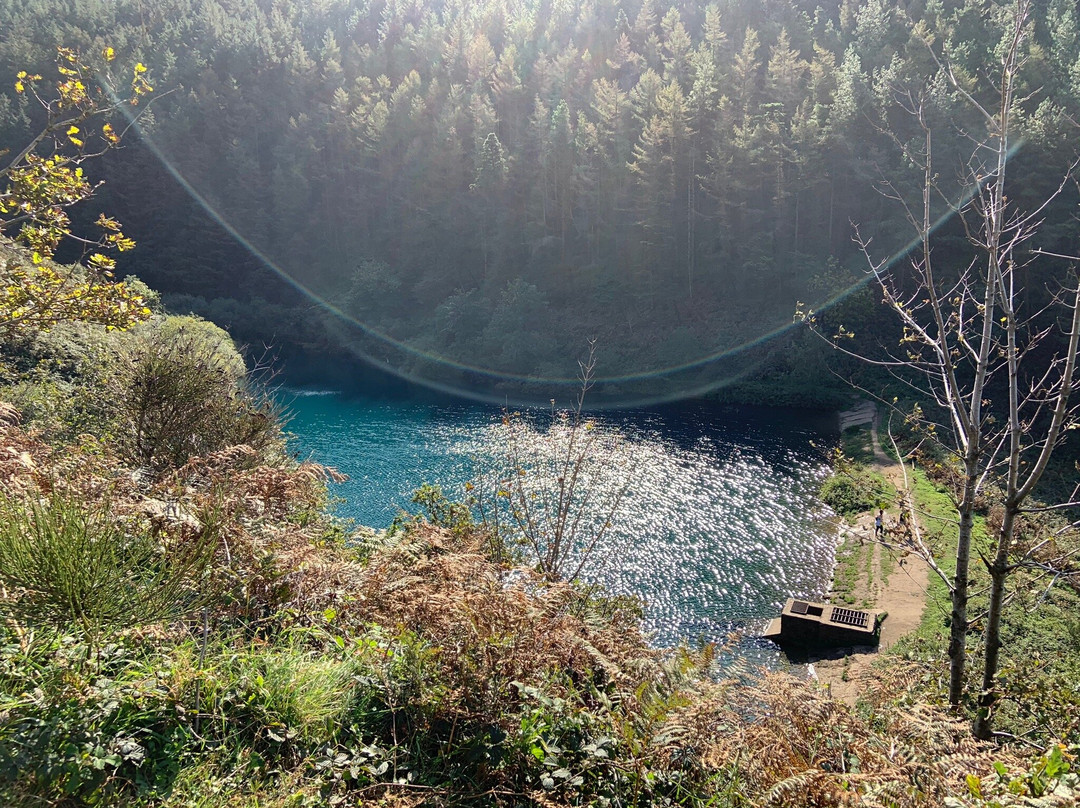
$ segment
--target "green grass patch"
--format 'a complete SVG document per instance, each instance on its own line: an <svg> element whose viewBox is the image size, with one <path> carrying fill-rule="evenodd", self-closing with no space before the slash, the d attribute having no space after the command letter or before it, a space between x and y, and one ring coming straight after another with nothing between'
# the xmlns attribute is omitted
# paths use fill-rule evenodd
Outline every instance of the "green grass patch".
<svg viewBox="0 0 1080 808"><path fill-rule="evenodd" d="M855 543L855 539L852 535L845 542L838 552L834 574L833 587L834 599L849 605L855 605L855 590L868 553L872 548L862 544Z"/></svg>
<svg viewBox="0 0 1080 808"><path fill-rule="evenodd" d="M872 431L869 425L850 426L841 433L841 448L845 456L852 459L856 464L867 465L873 462L874 458Z"/></svg>
<svg viewBox="0 0 1080 808"><path fill-rule="evenodd" d="M931 550L938 566L950 576L955 572L955 555L957 538L956 509L947 492L928 478L921 469L915 469L911 475L914 504L922 529L923 541ZM893 651L910 658L927 661L944 660L949 636L948 619L951 607L948 586L931 570L928 576L927 601L918 629L895 645ZM973 528L985 537L985 525L980 519Z"/></svg>
<svg viewBox="0 0 1080 808"><path fill-rule="evenodd" d="M898 555L903 551L895 547L883 547L879 559L879 574L883 585L887 586L890 577L892 573L896 568Z"/></svg>
<svg viewBox="0 0 1080 808"><path fill-rule="evenodd" d="M873 605L871 599L871 594L873 590L874 574L874 552L875 546L872 544L866 546L864 555L865 561L863 571L865 577L866 587L866 592L862 600L858 608L867 609Z"/></svg>

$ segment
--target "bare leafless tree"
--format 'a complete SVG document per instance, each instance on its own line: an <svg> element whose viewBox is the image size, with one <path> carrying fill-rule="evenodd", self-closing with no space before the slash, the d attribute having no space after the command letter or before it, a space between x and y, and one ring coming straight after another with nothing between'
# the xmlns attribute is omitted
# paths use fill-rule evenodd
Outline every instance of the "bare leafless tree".
<svg viewBox="0 0 1080 808"><path fill-rule="evenodd" d="M543 574L570 582L578 578L610 534L633 477L635 463L631 449L621 432L609 425L598 425L584 413L585 400L593 382L596 362L595 344L591 343L587 357L580 362L580 388L572 410L560 411L553 400L546 424L539 426L519 412L504 412L499 431L500 471L492 481L490 473L474 485L478 509L484 525L523 548L526 555Z"/></svg>
<svg viewBox="0 0 1080 808"><path fill-rule="evenodd" d="M1058 281L1046 306L1034 306L1020 275L1036 261L1062 258L1030 249L1050 202L1066 187L1077 164L1062 168L1062 182L1038 204L1023 210L1007 195L1006 180L1022 100L1018 95L1033 22L1031 0L1016 0L1001 9L1000 63L984 78L994 86L989 94L953 67L948 47L926 39L938 69L921 90L896 90L894 99L916 124L918 135L908 140L888 128L882 130L922 176L921 196L914 199L889 180L882 182L883 193L902 207L917 239L905 262L881 256L857 228L855 237L888 306L904 327L899 346L874 357L861 353L844 330L830 337L841 350L887 369L921 401L932 403L905 413L911 424L955 459L959 473L954 496L958 534L955 574L948 575L934 563L931 568L948 583L951 598L949 700L959 706L964 695L972 537L977 502L991 491L1001 492L1005 513L995 539L993 557L982 556L992 580L986 623L984 673L976 733L988 735L1000 646L1000 621L1007 575L1032 557L1012 558L1015 523L1067 429L1076 422L1077 409L1069 396L1077 386L1076 362L1080 324L1080 291L1074 269ZM945 186L934 152L935 135L956 136L932 121L931 93L944 84L982 124L977 130L963 128L968 145L955 185ZM934 232L942 216L954 216L962 225L971 249L971 260L965 268L939 267L934 256ZM1006 388L1008 401L991 402L991 395ZM816 327L812 312L803 316Z"/></svg>

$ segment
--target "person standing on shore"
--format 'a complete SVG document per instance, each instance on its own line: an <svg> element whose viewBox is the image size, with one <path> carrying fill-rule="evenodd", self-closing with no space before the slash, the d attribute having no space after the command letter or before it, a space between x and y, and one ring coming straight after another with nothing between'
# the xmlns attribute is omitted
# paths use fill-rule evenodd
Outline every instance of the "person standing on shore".
<svg viewBox="0 0 1080 808"><path fill-rule="evenodd" d="M883 509L879 509L879 511L875 518L875 539L884 539L884 520Z"/></svg>

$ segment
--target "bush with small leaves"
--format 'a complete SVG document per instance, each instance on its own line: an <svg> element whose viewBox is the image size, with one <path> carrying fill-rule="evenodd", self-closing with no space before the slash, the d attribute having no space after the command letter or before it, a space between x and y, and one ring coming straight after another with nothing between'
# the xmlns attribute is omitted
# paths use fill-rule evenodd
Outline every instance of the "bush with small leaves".
<svg viewBox="0 0 1080 808"><path fill-rule="evenodd" d="M280 421L272 400L247 375L243 361L226 332L211 323L191 316L156 318L132 331L119 351L118 433L122 450L129 460L157 472L179 467L193 457L218 451L233 445L246 444L257 450L269 448L280 440Z"/></svg>
<svg viewBox="0 0 1080 808"><path fill-rule="evenodd" d="M824 481L820 490L820 496L827 505L840 515L849 516L881 507L890 499L884 479L879 475L862 469L854 469L835 473Z"/></svg>

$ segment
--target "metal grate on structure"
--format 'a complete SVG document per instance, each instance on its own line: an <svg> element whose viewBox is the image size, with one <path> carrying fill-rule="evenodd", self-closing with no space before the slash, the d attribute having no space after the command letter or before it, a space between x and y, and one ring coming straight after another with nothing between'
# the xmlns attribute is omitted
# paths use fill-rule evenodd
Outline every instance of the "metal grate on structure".
<svg viewBox="0 0 1080 808"><path fill-rule="evenodd" d="M807 615L810 604L802 601L795 600L792 605L791 610L792 614Z"/></svg>
<svg viewBox="0 0 1080 808"><path fill-rule="evenodd" d="M869 613L857 610L839 607L834 607L830 618L831 622L846 625L862 628L868 628Z"/></svg>

